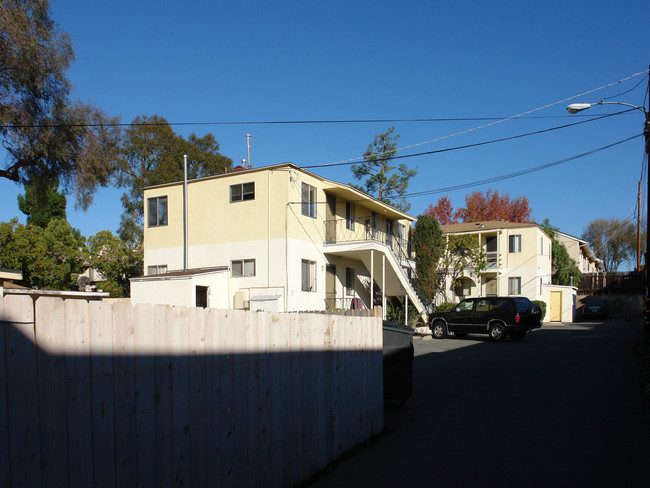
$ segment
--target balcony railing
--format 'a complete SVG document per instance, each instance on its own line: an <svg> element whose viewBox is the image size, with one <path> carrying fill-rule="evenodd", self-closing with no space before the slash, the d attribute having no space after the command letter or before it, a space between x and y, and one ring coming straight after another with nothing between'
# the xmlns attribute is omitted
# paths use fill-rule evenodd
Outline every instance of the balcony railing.
<svg viewBox="0 0 650 488"><path fill-rule="evenodd" d="M391 228L392 226L388 221L375 217L366 217L368 218L344 219L339 219L327 220L324 222L325 232L325 240L327 244L350 242L375 241L388 245L398 257L405 259L410 259L411 253L409 252L407 239L398 236L393 233Z"/></svg>

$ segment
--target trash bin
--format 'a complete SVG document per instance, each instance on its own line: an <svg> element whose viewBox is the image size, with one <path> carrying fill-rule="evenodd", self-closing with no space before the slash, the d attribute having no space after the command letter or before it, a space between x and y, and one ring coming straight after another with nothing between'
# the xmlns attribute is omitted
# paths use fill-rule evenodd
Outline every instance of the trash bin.
<svg viewBox="0 0 650 488"><path fill-rule="evenodd" d="M384 322L383 327L383 374L384 400L400 400L402 405L408 399L412 397L412 367L414 355L413 340L413 330L407 326L389 322Z"/></svg>

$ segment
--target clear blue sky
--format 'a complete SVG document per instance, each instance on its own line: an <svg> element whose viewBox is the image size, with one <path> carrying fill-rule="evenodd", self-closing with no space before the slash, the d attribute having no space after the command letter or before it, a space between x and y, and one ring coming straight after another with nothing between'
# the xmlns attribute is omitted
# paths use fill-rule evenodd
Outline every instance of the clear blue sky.
<svg viewBox="0 0 650 488"><path fill-rule="evenodd" d="M236 162L246 157L246 133L252 134L252 160L254 167L289 161L302 167L359 158L375 135L395 125L401 148L434 141L401 151L400 155L473 144L573 123L593 115L617 112L617 106L595 107L579 116L569 116L564 108L570 102L596 101L635 89L612 99L643 106L647 81L642 74L623 83L557 104L561 101L647 70L650 63L649 4L647 0L607 1L399 1L259 2L114 0L110 2L59 0L53 2L52 16L72 37L77 58L69 72L76 98L93 103L128 123L139 115L160 115L173 123L385 119L505 118L550 105L525 117L478 128L495 120L305 124L253 124L174 126L181 135L213 133L221 145L221 152ZM411 214L417 215L447 193L455 208L463 205L467 192L492 189L529 199L535 221L547 218L566 233L579 236L590 221L601 217L633 218L643 161L643 143L640 137L625 144L531 174L470 188L410 198ZM405 163L419 170L408 192L435 190L513 173L569 158L642 133L643 115L638 112L506 142L405 159ZM100 190L88 212L77 212L69 205L68 220L87 237L103 229L117 230L121 209L118 189ZM0 222L21 215L15 197L22 189L10 181L0 180ZM311 170L325 177L346 183L353 181L348 165Z"/></svg>

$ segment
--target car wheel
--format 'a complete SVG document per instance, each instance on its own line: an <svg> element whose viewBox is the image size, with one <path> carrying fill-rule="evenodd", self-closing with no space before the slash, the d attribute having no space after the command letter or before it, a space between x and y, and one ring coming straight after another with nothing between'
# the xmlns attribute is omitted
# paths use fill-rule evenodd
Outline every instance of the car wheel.
<svg viewBox="0 0 650 488"><path fill-rule="evenodd" d="M499 342L505 340L506 336L506 330L504 325L498 323L490 326L489 333L490 338L495 341Z"/></svg>
<svg viewBox="0 0 650 488"><path fill-rule="evenodd" d="M510 338L515 341L520 341L525 337L526 333L525 331L513 331L509 333Z"/></svg>
<svg viewBox="0 0 650 488"><path fill-rule="evenodd" d="M432 336L437 339L442 339L446 337L447 335L446 329L444 323L440 321L438 321L433 324L432 329Z"/></svg>

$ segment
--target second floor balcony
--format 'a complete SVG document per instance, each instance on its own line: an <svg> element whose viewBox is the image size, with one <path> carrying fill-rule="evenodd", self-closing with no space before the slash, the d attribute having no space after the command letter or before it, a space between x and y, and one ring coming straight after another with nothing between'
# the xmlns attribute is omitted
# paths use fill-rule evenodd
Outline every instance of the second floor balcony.
<svg viewBox="0 0 650 488"><path fill-rule="evenodd" d="M404 226L394 225L392 221L382 219L375 216L350 219L345 218L326 220L324 222L324 228L325 244L332 244L350 242L375 241L388 245L399 259L412 259L412 254L410 251L409 240L403 235L407 232Z"/></svg>

